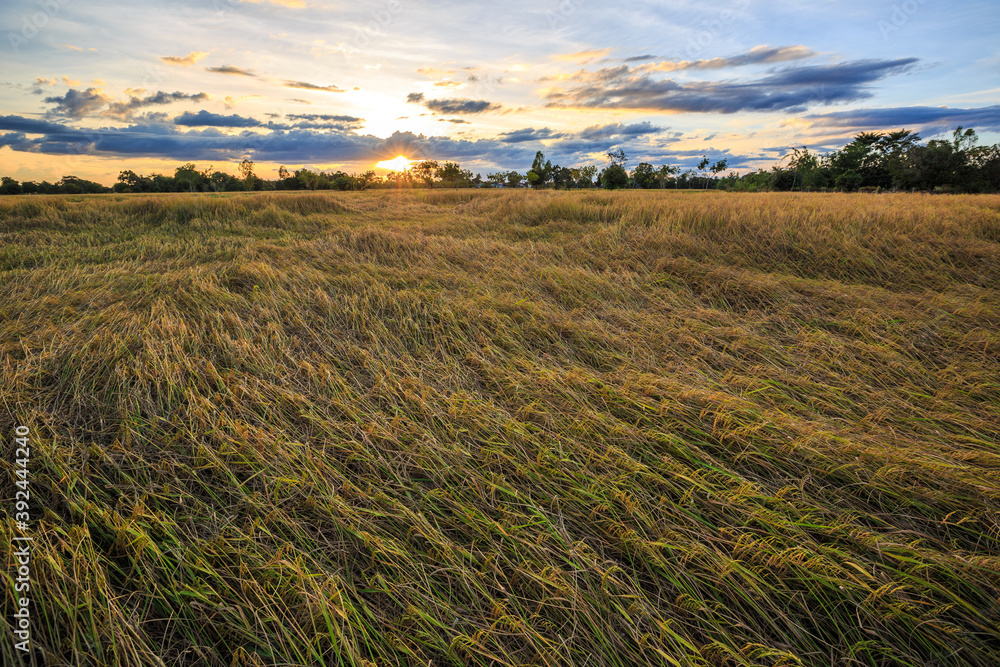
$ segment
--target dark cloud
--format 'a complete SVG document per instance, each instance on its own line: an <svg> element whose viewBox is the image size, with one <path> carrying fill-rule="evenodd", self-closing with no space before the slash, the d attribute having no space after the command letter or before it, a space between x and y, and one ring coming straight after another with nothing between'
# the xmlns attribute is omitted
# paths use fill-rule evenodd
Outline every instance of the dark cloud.
<svg viewBox="0 0 1000 667"><path fill-rule="evenodd" d="M489 111L497 111L503 108L501 105L482 100L463 99L456 99L426 100L423 105L433 112L441 114L477 114Z"/></svg>
<svg viewBox="0 0 1000 667"><path fill-rule="evenodd" d="M345 90L334 85L323 86L301 81L286 80L283 84L284 87L319 91L340 93L345 92Z"/></svg>
<svg viewBox="0 0 1000 667"><path fill-rule="evenodd" d="M251 71L233 66L227 65L211 67L205 67L206 71L225 74L252 77L256 77L257 75Z"/></svg>
<svg viewBox="0 0 1000 667"><path fill-rule="evenodd" d="M208 99L208 95L204 93L190 94L179 92L170 93L162 91L143 97L131 96L127 101L114 100L96 88L89 88L83 91L71 88L62 96L47 97L43 101L54 105L46 114L51 117L59 117L77 120L87 116L103 116L123 120L130 119L136 110L147 107L168 104L178 101L191 101L200 102Z"/></svg>
<svg viewBox="0 0 1000 667"><path fill-rule="evenodd" d="M670 79L656 80L648 72L649 66L631 68L625 65L602 69L595 72L581 71L569 78L572 86L567 89L555 89L546 94L547 106L561 108L603 108L652 110L680 112L733 113L740 111L800 111L814 105L853 101L871 97L867 85L890 75L904 72L918 61L914 57L894 60L863 60L823 66L794 67L779 71L750 82L691 82L682 84Z"/></svg>
<svg viewBox="0 0 1000 667"><path fill-rule="evenodd" d="M575 132L557 132L547 128L525 128L499 134L498 139L510 143L538 142L552 140L562 140L551 145L558 147L575 147L588 150L604 147L611 147L615 141L664 132L664 128L652 125L648 120L640 123L630 124L615 123L591 126Z"/></svg>
<svg viewBox="0 0 1000 667"><path fill-rule="evenodd" d="M146 107L164 105L180 101L190 101L199 102L207 100L209 96L204 92L193 94L184 93L177 91L170 93L158 90L156 93L143 97L132 96L126 101L115 101L110 103L108 107L101 115L124 120L129 119L136 110Z"/></svg>
<svg viewBox="0 0 1000 667"><path fill-rule="evenodd" d="M111 98L103 93L102 89L92 88L81 91L71 88L63 96L53 96L44 98L44 102L55 105L48 112L49 116L63 117L74 119L79 119L97 112L110 102Z"/></svg>
<svg viewBox="0 0 1000 667"><path fill-rule="evenodd" d="M635 56L631 57L622 59L621 62L627 63L634 62L643 62L656 59L659 56L653 55L645 55Z"/></svg>
<svg viewBox="0 0 1000 667"><path fill-rule="evenodd" d="M477 114L489 111L498 111L502 109L502 105L497 104L484 100L475 100L460 98L430 100L425 98L424 93L408 93L407 103L419 103L434 113L445 115L460 115Z"/></svg>
<svg viewBox="0 0 1000 667"><path fill-rule="evenodd" d="M620 123L590 126L582 130L575 135L581 139L590 140L604 140L653 134L662 132L664 128L654 126L648 121L629 125Z"/></svg>
<svg viewBox="0 0 1000 667"><path fill-rule="evenodd" d="M469 121L464 120L460 119L449 119L439 118L437 122L446 122L454 124L470 124Z"/></svg>
<svg viewBox="0 0 1000 667"><path fill-rule="evenodd" d="M538 129L532 128L523 128L517 130L501 133L498 138L508 143L513 143L536 142L549 139L558 138L566 136L564 133L555 132L549 128L542 128Z"/></svg>
<svg viewBox="0 0 1000 667"><path fill-rule="evenodd" d="M1000 105L978 108L956 108L923 106L888 108L875 108L809 115L805 117L816 126L827 128L862 130L914 127L932 128L939 131L945 131L959 125L990 131L1000 131Z"/></svg>
<svg viewBox="0 0 1000 667"><path fill-rule="evenodd" d="M78 131L72 128L56 123L33 119L26 118L19 116L10 115L6 116L0 116L0 130L12 131L21 133L55 135L70 134L76 134Z"/></svg>
<svg viewBox="0 0 1000 667"><path fill-rule="evenodd" d="M257 127L263 124L255 119L234 114L228 115L215 114L202 110L197 113L186 112L178 116L174 120L174 124L183 126L194 127L229 127L233 128L244 127Z"/></svg>
<svg viewBox="0 0 1000 667"><path fill-rule="evenodd" d="M357 117L346 115L312 114L289 114L285 117L292 120L313 121L342 122L363 122L364 119Z"/></svg>
<svg viewBox="0 0 1000 667"><path fill-rule="evenodd" d="M528 128L476 140L398 132L385 139L338 127L363 122L361 118L328 114L291 114L284 118L297 124L259 123L252 118L188 112L178 117L179 123L164 123L160 117L125 127L110 127L81 130L64 124L15 116L0 116L0 144L18 151L49 154L77 154L129 158L159 158L183 161L237 161L248 154L256 160L289 164L321 164L333 162L372 162L402 154L414 159L456 160L473 169L501 168L525 171L540 148L552 162L567 166L594 163L593 153L601 154L612 146L623 146L634 164L643 161L675 163L684 156L670 149L675 135L648 123L598 125L571 132ZM728 153L709 149L711 155L730 157ZM436 119L444 123L462 119ZM231 128L245 128L234 135ZM310 122L324 127L307 127ZM729 163L739 167L732 157Z"/></svg>
<svg viewBox="0 0 1000 667"><path fill-rule="evenodd" d="M313 114L288 114L285 118L297 122L287 127L298 129L323 129L343 131L359 130L365 123L365 119L358 117L347 115Z"/></svg>
<svg viewBox="0 0 1000 667"><path fill-rule="evenodd" d="M257 160L296 164L361 161L374 161L403 154L414 159L438 159L461 160L516 167L530 163L535 148L512 147L494 139L464 140L397 132L386 138L341 131L318 131L310 129L286 129L269 123L264 133L245 130L237 134L227 134L216 128L183 131L179 126L150 123L138 124L123 128L105 128L83 131L62 125L13 116L0 117L0 128L14 131L0 135L0 147L7 146L18 151L49 154L76 154L136 158L140 157L173 159L184 161L214 161L237 160L249 153ZM29 133L43 136L28 137Z"/></svg>

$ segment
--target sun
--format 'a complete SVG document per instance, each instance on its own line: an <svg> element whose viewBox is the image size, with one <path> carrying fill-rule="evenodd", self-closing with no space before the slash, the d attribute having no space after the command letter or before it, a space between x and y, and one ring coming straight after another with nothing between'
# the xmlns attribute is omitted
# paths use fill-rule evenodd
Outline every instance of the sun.
<svg viewBox="0 0 1000 667"><path fill-rule="evenodd" d="M395 171L402 171L407 169L413 161L401 155L400 155L390 160L384 160L376 163L375 167Z"/></svg>

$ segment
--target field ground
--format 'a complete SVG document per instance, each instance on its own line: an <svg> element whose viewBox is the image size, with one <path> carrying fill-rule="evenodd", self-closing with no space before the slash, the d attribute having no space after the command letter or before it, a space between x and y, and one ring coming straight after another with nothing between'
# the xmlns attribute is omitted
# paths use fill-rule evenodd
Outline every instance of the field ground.
<svg viewBox="0 0 1000 667"><path fill-rule="evenodd" d="M0 203L0 418L3 498L12 506L15 424L30 426L34 665L767 665L997 665L1000 646L1000 196L583 192L379 191L351 193L4 198ZM14 510L6 506L2 663L20 659L12 643Z"/></svg>

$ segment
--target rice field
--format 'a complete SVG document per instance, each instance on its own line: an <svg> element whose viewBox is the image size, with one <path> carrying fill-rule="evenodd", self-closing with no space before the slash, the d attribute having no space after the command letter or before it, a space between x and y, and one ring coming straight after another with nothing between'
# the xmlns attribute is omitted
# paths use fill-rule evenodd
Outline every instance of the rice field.
<svg viewBox="0 0 1000 667"><path fill-rule="evenodd" d="M983 666L1000 665L1000 196L961 196L623 191L428 191L35 197L0 199L0 431L3 435L3 664L126 666L516 666ZM32 652L14 649L15 429L19 424L31 428Z"/></svg>

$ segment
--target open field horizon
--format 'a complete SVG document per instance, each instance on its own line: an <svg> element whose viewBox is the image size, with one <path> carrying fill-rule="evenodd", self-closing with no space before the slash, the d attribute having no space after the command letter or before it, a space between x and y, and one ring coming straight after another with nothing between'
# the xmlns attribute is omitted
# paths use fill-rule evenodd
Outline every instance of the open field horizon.
<svg viewBox="0 0 1000 667"><path fill-rule="evenodd" d="M22 196L0 198L0 429L8 444L1 474L6 497L14 498L14 428L26 424L32 431L33 641L27 664L116 665L767 665L996 665L1000 644L1000 195L817 194L642 191L486 191L469 189L302 193ZM8 567L2 616L12 634L14 521L2 524ZM2 663L23 658L5 641Z"/></svg>

